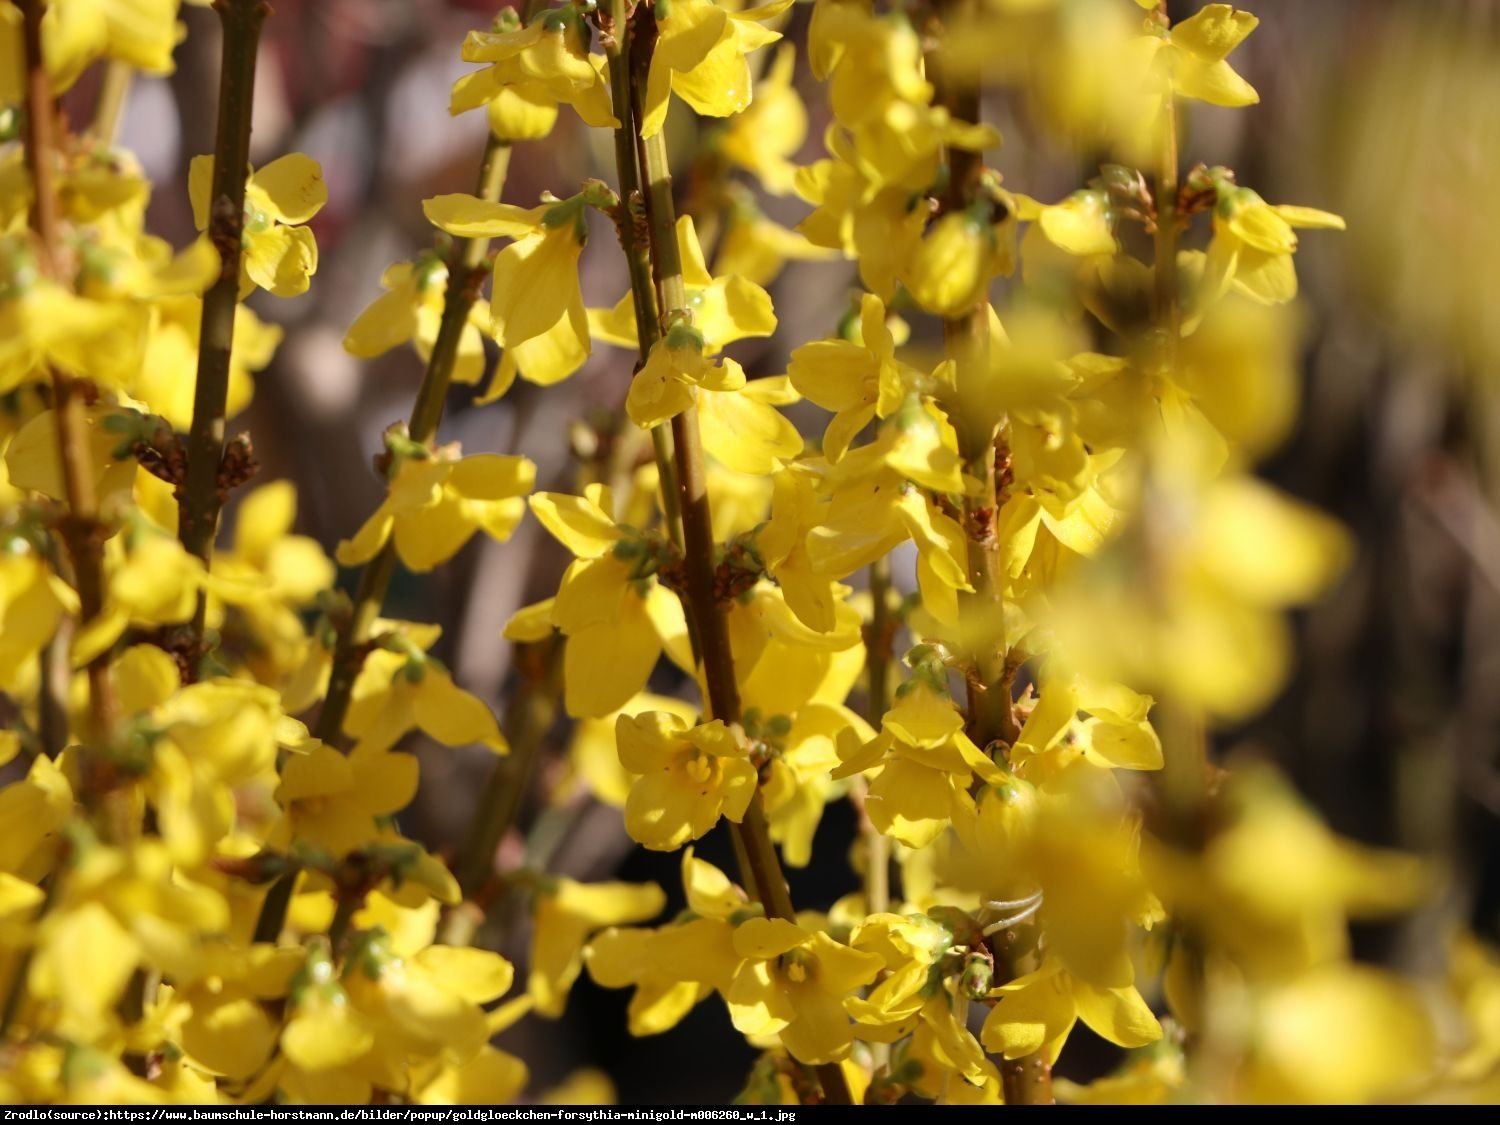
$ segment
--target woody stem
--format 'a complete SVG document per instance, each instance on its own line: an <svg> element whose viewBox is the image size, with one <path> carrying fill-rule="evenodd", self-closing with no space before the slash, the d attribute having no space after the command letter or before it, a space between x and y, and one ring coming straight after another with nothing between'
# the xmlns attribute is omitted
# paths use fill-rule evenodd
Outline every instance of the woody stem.
<svg viewBox="0 0 1500 1125"><path fill-rule="evenodd" d="M216 6L223 30L218 112L207 233L222 263L219 276L203 297L192 418L186 446L187 455L186 478L179 496L179 536L185 549L208 565L226 492L221 477L231 357L242 264L245 196L248 175L255 75L261 29L270 7L262 0L222 0ZM200 594L188 636L190 661L194 667L202 653L206 595Z"/></svg>
<svg viewBox="0 0 1500 1125"><path fill-rule="evenodd" d="M80 603L79 621L85 626L96 619L104 608L103 549L106 534L99 520L94 468L81 383L66 373L52 369L53 409L67 512L58 527L69 556ZM43 56L41 30L43 7L41 0L21 0L25 78L25 107L24 158L33 186L30 223L36 237L41 268L45 275L63 284L60 224L54 172L54 109L49 77ZM91 804L112 788L107 749L118 712L106 651L88 663L90 742L94 749L84 760L83 799Z"/></svg>
<svg viewBox="0 0 1500 1125"><path fill-rule="evenodd" d="M741 707L725 610L715 594L715 547L697 408L696 404L671 419L685 559L688 616L696 628L710 714L728 725L740 722ZM676 232L675 202L664 132L660 128L652 137L639 137L638 150L644 179L647 222L662 336L673 323L692 323ZM795 911L769 828L761 795L757 788L739 825L730 824L745 885L757 894L768 916L794 921ZM632 45L632 96L637 106L646 82L657 33L655 15L642 4L638 7ZM838 1063L816 1067L826 1101L835 1104L850 1104L852 1099Z"/></svg>
<svg viewBox="0 0 1500 1125"><path fill-rule="evenodd" d="M490 240L456 238L451 246L443 314L408 426L411 439L423 444L433 437L438 429L464 326L483 281L483 264ZM362 572L349 616L339 629L332 659L328 689L313 734L324 743L339 745L355 682L363 665L366 650L382 608L396 562L394 542L388 541ZM255 932L255 941L275 942L282 929L297 876L296 871L283 876L272 887L262 905ZM488 134L476 194L489 201L500 199L511 152L509 143L496 138Z"/></svg>
<svg viewBox="0 0 1500 1125"><path fill-rule="evenodd" d="M561 646L549 640L518 648L514 662L522 682L517 686L505 716L504 733L511 753L496 760L472 829L452 868L467 903L471 903L490 878L494 856L504 836L515 821L543 739L555 716L557 699L556 682Z"/></svg>
<svg viewBox="0 0 1500 1125"><path fill-rule="evenodd" d="M418 444L428 443L437 432L465 324L483 281L483 261L488 249L488 238L455 239L451 248L443 313L408 426L409 437ZM393 540L387 542L362 572L349 621L340 629L334 653L328 691L314 731L318 739L335 744L341 737L354 683L363 664L364 652L382 608L397 559ZM490 136L487 141L476 194L488 200L497 200L501 194L511 152L509 144Z"/></svg>
<svg viewBox="0 0 1500 1125"><path fill-rule="evenodd" d="M1165 377L1175 378L1182 332L1182 295L1177 260L1179 239L1185 220L1179 209L1180 181L1178 123L1175 92L1167 88L1162 101L1156 168L1154 259L1154 313L1161 346L1160 361ZM1197 825L1204 796L1204 772L1207 754L1206 734L1201 713L1178 700L1167 698L1156 704L1151 716L1164 748L1164 768L1158 782L1164 790L1166 825L1181 844L1193 843L1199 835ZM1163 27L1170 26L1166 3L1160 4L1156 13Z"/></svg>
<svg viewBox="0 0 1500 1125"><path fill-rule="evenodd" d="M883 556L870 565L869 573L872 614L866 646L866 665L868 688L867 719L878 730L889 705L889 680L892 636L894 628L889 603L891 576L889 558ZM890 907L890 840L870 821L861 799L859 805L861 834L865 847L864 887L867 914L885 913ZM872 1057L877 1068L889 1063L890 1049L888 1043L871 1044Z"/></svg>
<svg viewBox="0 0 1500 1125"><path fill-rule="evenodd" d="M637 370L644 364L661 336L647 240L643 239L635 221L636 208L643 205L634 110L630 80L630 29L626 0L611 0L612 34L604 39L609 71L613 113L618 123L613 136L620 197L619 236L627 264L638 338ZM663 513L671 540L680 550L683 546L681 521L669 431L664 424L650 429Z"/></svg>
<svg viewBox="0 0 1500 1125"><path fill-rule="evenodd" d="M974 592L964 600L992 622L998 622L1003 592L996 522L1002 498L996 465L1007 456L1005 420L974 409L986 396L977 392L990 377L988 303L982 296L970 310L944 320L945 350L956 366L957 399L967 407L957 429L966 472L979 486L964 497L963 524L968 542L969 580ZM1011 694L1012 670L1003 644L983 644L973 655L967 678L967 729L974 741L987 751L993 743L1013 744L1019 733ZM1051 1069L1041 1054L1002 1063L1000 1070L1006 1104L1053 1104ZM949 173L944 208L951 213L967 210L981 198L983 166L979 153L949 145L946 154ZM958 121L974 124L981 118L978 87L949 73L943 65L942 47L927 55L938 101ZM1028 968L1002 952L997 955L997 969L1011 980ZM940 10L944 17L961 15L973 0L947 0Z"/></svg>

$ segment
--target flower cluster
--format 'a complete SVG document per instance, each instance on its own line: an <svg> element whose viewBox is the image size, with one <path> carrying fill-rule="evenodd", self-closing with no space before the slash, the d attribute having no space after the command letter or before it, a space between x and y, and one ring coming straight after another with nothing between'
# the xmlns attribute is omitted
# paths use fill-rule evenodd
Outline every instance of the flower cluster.
<svg viewBox="0 0 1500 1125"><path fill-rule="evenodd" d="M150 185L106 125L71 134L51 98L89 69L170 71L179 0L0 0L0 114L25 126L0 152L0 761L0 1102L457 1103L525 1097L528 1068L490 1040L518 1020L559 1018L580 975L631 994L630 1032L659 1035L713 996L760 1056L739 1098L746 1102L1349 1101L1494 1092L1500 959L1459 937L1447 1010L1474 1030L1462 1050L1439 1049L1429 999L1395 976L1349 961L1348 920L1406 910L1434 880L1422 862L1338 839L1265 766L1210 763L1205 728L1261 709L1288 674L1286 610L1334 582L1351 550L1343 529L1252 475L1291 423L1296 230L1344 226L1323 210L1267 202L1225 167L1179 167L1179 113L1194 101L1243 108L1258 97L1228 59L1258 21L1219 2L1174 25L1149 0L813 1L804 61L783 37L792 1L637 0L508 9L465 41L450 111L486 110L489 133L476 191L426 200L435 245L390 268L344 342L360 358L412 344L426 373L410 418L385 432L380 506L350 523L333 557L361 574L351 595L319 543L298 534L292 485L261 483L221 510L255 472L248 440L223 436L279 341L242 301L306 292L319 263L314 222L328 195L316 162L290 153L252 170L246 158L262 0L220 0L224 76L216 152L193 159L185 188L202 238L178 249L146 231ZM519 683L505 725L432 654L440 628L383 615L391 573L444 567L477 533L504 542L529 513L572 556L554 596L512 617ZM448 385L485 383L480 409L522 380L548 387L578 376L600 344L634 354L614 440L561 491L536 491L536 465L521 455L469 454L437 440ZM569 779L612 807L642 848L681 852L685 910L663 921L664 890L494 865L555 703L573 720ZM498 760L467 854L435 857L397 824L420 784L412 731L447 746L488 746ZM1049 203L1003 181L1001 138L979 109L1000 93L1035 107L1037 122L1107 157L1085 186ZM779 331L769 286L792 259L860 283L823 338L788 344L785 371L753 378L729 350ZM613 174L526 206L500 201L511 147L547 139L565 112L614 138ZM791 902L782 866L808 865L828 805L858 810L857 889L818 912ZM587 308L580 275L595 212L615 223L631 288L613 307ZM1078 1022L1130 1052L1117 1072L1083 1087L1051 1076ZM523 973L475 941L498 895L529 902L532 947ZM675 198L665 132L705 117L692 191ZM741 865L734 877L693 854L693 841L727 831ZM821 158L801 164L814 87L830 113ZM808 209L796 231L765 216L763 195L799 198ZM600 1083L585 1074L551 1096L592 1098Z"/></svg>

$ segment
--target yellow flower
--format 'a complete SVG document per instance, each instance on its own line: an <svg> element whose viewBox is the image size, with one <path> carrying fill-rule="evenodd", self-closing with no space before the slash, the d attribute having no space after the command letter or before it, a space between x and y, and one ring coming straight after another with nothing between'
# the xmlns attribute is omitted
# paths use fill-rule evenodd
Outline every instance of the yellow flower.
<svg viewBox="0 0 1500 1125"><path fill-rule="evenodd" d="M804 235L772 221L750 200L737 200L730 210L716 253L716 263L722 274L760 286L768 284L778 276L788 261L826 261L838 256L835 250L815 245Z"/></svg>
<svg viewBox="0 0 1500 1125"><path fill-rule="evenodd" d="M447 293L448 267L437 259L395 263L383 272L380 285L387 290L360 314L344 336L343 346L351 355L371 359L409 341L425 363L429 360L439 329ZM456 382L473 385L480 380L486 364L481 334L492 330L487 310L481 303L472 304L460 338L451 378Z"/></svg>
<svg viewBox="0 0 1500 1125"><path fill-rule="evenodd" d="M913 299L927 312L944 317L956 317L968 313L985 300L991 282L996 276L1009 270L1011 264L1008 247L989 223L969 212L953 212L943 216L928 229L901 275Z"/></svg>
<svg viewBox="0 0 1500 1125"><path fill-rule="evenodd" d="M591 484L583 497L538 492L528 499L532 510L544 527L577 557L564 576L547 616L568 639L564 655L564 704L570 716L595 717L615 712L642 689L666 646L680 663L691 668L685 617L680 600L652 577L636 577L636 567L649 547L636 531L615 523L610 511L614 503L607 487Z"/></svg>
<svg viewBox="0 0 1500 1125"><path fill-rule="evenodd" d="M418 763L413 755L360 749L346 756L320 742L311 741L298 753L288 756L275 797L286 810L288 844L297 841L312 844L336 859L379 837L378 820L403 809L417 793Z"/></svg>
<svg viewBox="0 0 1500 1125"><path fill-rule="evenodd" d="M529 26L521 28L507 19L512 10L502 9L500 30L492 32L470 32L462 46L463 61L490 63L487 67L458 79L453 88L449 111L456 115L488 102L491 123L497 137L508 140L538 139L550 133L560 103L571 104L588 126L615 128L608 89L603 78L604 57L590 54L579 23L567 17L565 8L535 16Z"/></svg>
<svg viewBox="0 0 1500 1125"><path fill-rule="evenodd" d="M240 298L244 298L257 286L281 297L297 296L307 290L318 263L317 244L311 231L304 226L327 202L327 189L317 162L302 154L287 154L251 174L246 186L244 226L244 252L241 259ZM209 226L214 157L206 155L193 158L189 171L189 193L197 229L204 230Z"/></svg>
<svg viewBox="0 0 1500 1125"><path fill-rule="evenodd" d="M667 898L655 883L635 884L618 882L583 884L567 878L548 879L536 891L528 991L539 1015L554 1019L562 1016L568 995L584 964L584 945L596 931L609 927L650 920L660 913Z"/></svg>
<svg viewBox="0 0 1500 1125"><path fill-rule="evenodd" d="M1056 958L1048 957L1040 968L1000 987L991 994L998 999L985 1021L980 1037L986 1049L1011 1060L1042 1053L1047 1060L1055 1060L1073 1026L1080 1019L1100 1037L1123 1047L1140 1047L1161 1037L1160 1024L1134 987L1098 988L1070 974Z"/></svg>
<svg viewBox="0 0 1500 1125"><path fill-rule="evenodd" d="M0 684L8 693L21 694L17 690L27 677L35 672L34 657L52 637L63 614L77 601L74 592L54 574L42 559L30 554L0 554Z"/></svg>
<svg viewBox="0 0 1500 1125"><path fill-rule="evenodd" d="M1102 679L1149 686L1227 717L1244 716L1259 708L1278 688L1286 671L1290 643L1279 608L1313 599L1343 568L1349 549L1346 532L1326 516L1287 499L1253 478L1229 475L1195 490L1185 483L1173 500L1179 518L1167 526L1147 557L1130 555L1141 544L1117 539L1101 557L1117 563L1081 569L1052 592L1059 649L1081 662L1079 670Z"/></svg>
<svg viewBox="0 0 1500 1125"><path fill-rule="evenodd" d="M973 806L968 791L976 775L985 780L1001 783L1006 775L963 732L963 718L949 700L914 682L884 718L881 734L862 744L854 737L841 737L838 752L842 764L831 775L836 779L878 768L880 772L872 779L866 800L867 815L878 830L913 848L925 847L940 835L951 819Z"/></svg>
<svg viewBox="0 0 1500 1125"><path fill-rule="evenodd" d="M179 624L192 618L200 593L213 595L227 603L241 603L265 595L264 582L236 580L210 572L200 560L186 552L177 540L152 531L140 535L128 549L120 538L112 540L106 553L106 599L101 613L74 634L71 651L75 663L82 666L110 647L132 623L153 626Z"/></svg>
<svg viewBox="0 0 1500 1125"><path fill-rule="evenodd" d="M778 324L769 294L758 284L724 267L717 278L710 272L691 216L683 215L677 220L676 235L692 328L701 339L703 352L711 356L737 340L772 336ZM639 348L632 293L627 292L608 310L589 310L591 331L600 339L623 348Z"/></svg>
<svg viewBox="0 0 1500 1125"><path fill-rule="evenodd" d="M853 127L889 114L893 104L925 105L932 97L933 89L923 76L921 39L908 19L877 16L867 5L850 3L821 3L818 8L820 55L836 55L837 61L831 67L830 101L836 118L843 125Z"/></svg>
<svg viewBox="0 0 1500 1125"><path fill-rule="evenodd" d="M752 96L752 75L745 55L782 37L758 25L783 13L793 0L774 0L761 6L730 12L709 0L674 0L668 9L657 16L658 37L644 89L640 127L642 137L655 137L665 122L670 94L674 92L702 116L729 117L748 107Z"/></svg>
<svg viewBox="0 0 1500 1125"><path fill-rule="evenodd" d="M1349 920L1390 915L1417 903L1423 896L1429 872L1416 857L1363 847L1334 835L1273 770L1246 765L1236 770L1222 793L1221 826L1195 858L1156 843L1146 854L1151 883L1175 921L1193 929L1213 949L1230 958L1252 980L1287 975L1347 956ZM1191 1024L1195 1013L1186 1010L1181 1016Z"/></svg>
<svg viewBox="0 0 1500 1125"><path fill-rule="evenodd" d="M1240 1100L1262 1104L1385 1104L1411 1096L1426 1081L1435 1052L1435 1034L1421 994L1406 982L1368 966L1332 963L1254 997L1244 1068L1233 1091Z"/></svg>
<svg viewBox="0 0 1500 1125"><path fill-rule="evenodd" d="M1231 284L1243 294L1265 304L1285 303L1297 295L1297 280L1292 256L1299 243L1293 227L1345 230L1344 220L1336 215L1309 207L1267 204L1252 190L1221 183L1214 214L1214 234L1209 246L1203 289L1210 298L1222 294Z"/></svg>
<svg viewBox="0 0 1500 1125"><path fill-rule="evenodd" d="M89 299L42 275L31 242L15 235L0 236L0 393L8 392L29 379L41 378L49 365L108 386L127 387L139 370L146 342L149 318L143 305L137 302Z"/></svg>
<svg viewBox="0 0 1500 1125"><path fill-rule="evenodd" d="M738 363L726 357L715 363L704 355L704 337L694 329L680 324L672 327L664 338L653 346L646 362L634 376L627 397L627 412L636 424L647 429L668 421L673 417L692 407L695 401L695 388L717 391L736 391L745 385L744 372Z"/></svg>
<svg viewBox="0 0 1500 1125"><path fill-rule="evenodd" d="M582 786L599 801L617 808L623 808L634 776L621 765L616 747L615 728L618 714L637 715L646 711L666 711L687 722L695 721L697 708L675 698L643 692L632 698L617 711L598 718L583 718L576 722L568 750L571 776L553 791L553 800L565 800L575 785Z"/></svg>
<svg viewBox="0 0 1500 1125"><path fill-rule="evenodd" d="M688 911L672 924L653 930L611 927L594 936L584 955L592 979L605 988L635 987L628 1013L630 1033L639 1036L659 1034L677 1025L695 1005L715 990L726 990L740 961L732 942L734 919L750 908L743 893L719 869L694 856L691 846L683 852L682 873Z"/></svg>
<svg viewBox="0 0 1500 1125"><path fill-rule="evenodd" d="M843 1006L844 1000L877 976L884 964L881 956L839 944L825 933L810 931L782 919L753 918L734 929L734 949L743 959L725 995L734 1026L747 1037L778 1034L787 1051L801 1062L814 1066L846 1058L852 1046L853 1030Z"/></svg>
<svg viewBox="0 0 1500 1125"><path fill-rule="evenodd" d="M452 557L480 529L501 542L508 538L526 510L522 499L535 483L535 464L525 457L485 453L462 458L449 446L432 455L400 457L387 497L350 540L340 542L336 555L340 565L355 566L370 561L393 536L400 561L413 571L425 572Z"/></svg>
<svg viewBox="0 0 1500 1125"><path fill-rule="evenodd" d="M257 815L257 797L273 787L278 747L301 746L307 738L303 725L283 715L276 690L244 679L213 679L180 687L175 663L162 651L138 644L117 658L113 667L122 706L129 711L150 710L149 726L160 734L155 740L145 790L155 808L160 834L175 861L189 867L203 862L210 852L236 829L259 831L267 817Z"/></svg>
<svg viewBox="0 0 1500 1125"><path fill-rule="evenodd" d="M1042 675L1040 701L1034 706L1010 755L1011 762L1019 766L1028 755L1044 754L1067 739L1069 749L1076 752L1092 765L1132 769L1160 769L1163 763L1161 742L1146 718L1154 700L1117 684L1101 683L1080 676ZM1079 712L1088 712L1088 719L1079 719Z"/></svg>
<svg viewBox="0 0 1500 1125"><path fill-rule="evenodd" d="M582 194L563 201L547 203L529 210L461 195L438 196L423 203L428 219L443 230L460 237L505 237L515 239L495 257L490 304L491 330L506 352L501 361L529 380L547 386L575 373L591 352L589 321L581 293L578 264L587 233L585 218L586 202Z"/></svg>
<svg viewBox="0 0 1500 1125"><path fill-rule="evenodd" d="M53 0L44 11L42 33L43 56L54 88L60 92L71 86L91 63L100 58L114 59L155 76L173 72L173 53L184 32L176 18L181 0ZM0 19L0 57L5 63L0 81L0 105L22 102L19 59L21 52L19 20ZM6 42L13 35L15 44Z"/></svg>
<svg viewBox="0 0 1500 1125"><path fill-rule="evenodd" d="M1206 5L1191 17L1173 26L1162 43L1156 58L1174 94L1220 106L1241 107L1258 103L1259 95L1247 81L1232 69L1226 58L1259 24L1258 18L1229 4L1213 3Z"/></svg>
<svg viewBox="0 0 1500 1125"><path fill-rule="evenodd" d="M370 751L387 749L415 727L443 744L453 746L480 743L501 754L509 749L488 706L456 685L446 667L422 651L435 642L441 630L436 627L386 622L376 624L383 648L369 654L354 685L345 730ZM381 633L381 626L396 625L395 630Z"/></svg>
<svg viewBox="0 0 1500 1125"><path fill-rule="evenodd" d="M698 408L702 440L705 450L718 462L735 472L760 476L769 475L802 452L803 441L795 426L775 408L797 402L799 397L784 376L754 380L735 390L699 389Z"/></svg>
<svg viewBox="0 0 1500 1125"><path fill-rule="evenodd" d="M787 372L792 384L802 396L835 414L823 438L823 452L830 462L838 462L853 439L874 417L888 418L903 402L908 392L926 384L922 373L896 359L894 338L887 322L886 307L877 295L864 294L861 299L858 342L843 339L812 342L794 350Z"/></svg>
<svg viewBox="0 0 1500 1125"><path fill-rule="evenodd" d="M850 730L857 739L874 738L874 733L859 715L841 705L810 703L798 710L772 762L764 790L767 817L772 838L781 845L783 861L790 867L805 867L811 860L814 837L826 804L840 797L843 787L833 782L829 774L839 763L836 744L843 731ZM787 669L788 678L796 673Z"/></svg>
<svg viewBox="0 0 1500 1125"><path fill-rule="evenodd" d="M621 715L617 720L616 733L621 764L640 776L633 783L625 805L625 825L632 838L652 850L673 850L709 831L723 817L740 822L757 788L757 773L742 737L718 720L694 727L666 712L648 712L638 716Z"/></svg>
<svg viewBox="0 0 1500 1125"><path fill-rule="evenodd" d="M875 441L853 451L828 472L824 486L830 494L828 506L806 537L807 559L816 572L839 579L850 574L911 538L918 549L917 577L926 610L947 625L957 621L959 592L971 589L967 574L967 540L960 525L924 489L955 495L963 490L956 434L938 407L909 400L890 425L883 426Z"/></svg>
<svg viewBox="0 0 1500 1125"><path fill-rule="evenodd" d="M1125 1063L1116 1071L1083 1085L1064 1079L1056 1079L1053 1086L1060 1103L1082 1105L1167 1105L1187 1082L1185 1059L1181 1044L1168 1034L1156 1043L1129 1052Z"/></svg>
<svg viewBox="0 0 1500 1125"><path fill-rule="evenodd" d="M1015 776L993 781L954 812L952 837L945 837L935 858L938 871L946 885L979 895L984 926L994 931L1034 920L1049 953L1073 976L1097 988L1125 988L1136 979L1130 944L1136 927L1153 925L1163 914L1140 869L1140 819L1125 808L1115 787L1098 784L1099 774L1087 765L1042 778L1036 785Z"/></svg>
<svg viewBox="0 0 1500 1125"><path fill-rule="evenodd" d="M905 916L891 913L870 913L856 928L850 939L852 948L880 955L889 974L870 989L867 996L849 996L843 1006L861 1026L858 1033L885 1041L885 1037L872 1029L891 1028L903 1034L930 998L928 986L932 971L952 946L954 937L947 929L924 915Z"/></svg>
<svg viewBox="0 0 1500 1125"><path fill-rule="evenodd" d="M180 433L190 428L201 322L201 299L197 297L167 297L152 302L156 313L139 370L126 386L130 394L166 420ZM232 418L248 406L254 393L253 373L267 368L284 334L279 326L266 324L246 305L240 304L235 309L234 335L229 372L226 418Z"/></svg>

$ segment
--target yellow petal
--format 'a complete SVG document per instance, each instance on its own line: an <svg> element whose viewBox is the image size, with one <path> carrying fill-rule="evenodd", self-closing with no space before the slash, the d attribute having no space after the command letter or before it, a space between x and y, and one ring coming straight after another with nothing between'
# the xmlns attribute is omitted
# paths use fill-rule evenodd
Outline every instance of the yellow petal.
<svg viewBox="0 0 1500 1125"><path fill-rule="evenodd" d="M1159 1039L1163 1033L1156 1018L1134 987L1099 989L1075 978L1073 982L1073 996L1079 1018L1096 1033L1109 1041L1125 1047L1139 1047Z"/></svg>
<svg viewBox="0 0 1500 1125"><path fill-rule="evenodd" d="M528 497L529 507L545 528L577 557L590 559L602 557L620 540L622 533L606 510L588 498L561 493L543 492Z"/></svg>
<svg viewBox="0 0 1500 1125"><path fill-rule="evenodd" d="M809 943L814 935L794 923L778 918L752 918L735 927L733 941L735 950L741 957L767 960Z"/></svg>
<svg viewBox="0 0 1500 1125"><path fill-rule="evenodd" d="M417 953L414 960L444 985L475 1003L484 1004L499 998L509 990L514 980L514 967L498 953L472 948L441 945L431 945Z"/></svg>
<svg viewBox="0 0 1500 1125"><path fill-rule="evenodd" d="M463 238L492 237L520 238L532 232L545 212L545 207L526 209L513 205L484 200L466 194L448 194L424 200L423 210L430 223L449 233Z"/></svg>
<svg viewBox="0 0 1500 1125"><path fill-rule="evenodd" d="M342 1003L318 1002L297 1012L284 1030L281 1040L282 1050L293 1064L305 1071L316 1072L342 1067L367 1055L375 1043L373 1033L362 1017Z"/></svg>
<svg viewBox="0 0 1500 1125"><path fill-rule="evenodd" d="M272 217L281 223L296 224L306 223L326 204L328 196L327 187L317 162L303 153L291 153L280 157L256 171L250 182L263 193Z"/></svg>

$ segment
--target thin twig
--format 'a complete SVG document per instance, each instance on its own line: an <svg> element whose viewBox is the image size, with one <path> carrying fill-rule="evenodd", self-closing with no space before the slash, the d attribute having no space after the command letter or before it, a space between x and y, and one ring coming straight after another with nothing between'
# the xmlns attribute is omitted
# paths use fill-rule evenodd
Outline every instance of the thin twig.
<svg viewBox="0 0 1500 1125"><path fill-rule="evenodd" d="M715 550L697 405L672 418L673 448L682 525L688 616L696 628L710 714L729 725L741 721L741 706L724 607L715 595ZM644 178L646 211L661 333L674 323L691 321L676 234L675 201L663 130L650 138L638 137L640 168ZM730 824L747 889L754 888L768 915L794 922L795 913L781 865L770 835L763 801L757 789L739 826ZM640 99L656 43L655 15L643 5L638 7L631 42L631 86L638 122ZM852 1099L841 1068L837 1063L816 1067L827 1103L851 1105Z"/></svg>
<svg viewBox="0 0 1500 1125"><path fill-rule="evenodd" d="M79 622L86 624L96 619L102 610L104 595L103 566L104 528L100 525L94 471L82 390L77 380L54 368L51 372L54 414L67 512L57 528L68 552L80 605ZM24 154L33 187L30 221L36 235L40 266L46 275L62 283L60 218L54 176L54 106L42 50L42 5L40 0L22 0L23 48L26 68ZM97 655L88 665L90 740L93 750L85 759L86 774L81 796L90 804L113 788L113 772L107 755L117 713L107 652Z"/></svg>
<svg viewBox="0 0 1500 1125"><path fill-rule="evenodd" d="M185 549L209 565L224 495L221 479L230 366L240 282L256 64L262 25L270 9L264 0L220 0L216 5L223 31L217 126L208 219L208 238L220 256L220 276L203 296L193 410L187 445L187 469L179 506L179 535ZM195 668L202 655L206 595L200 595L189 633L189 665Z"/></svg>

